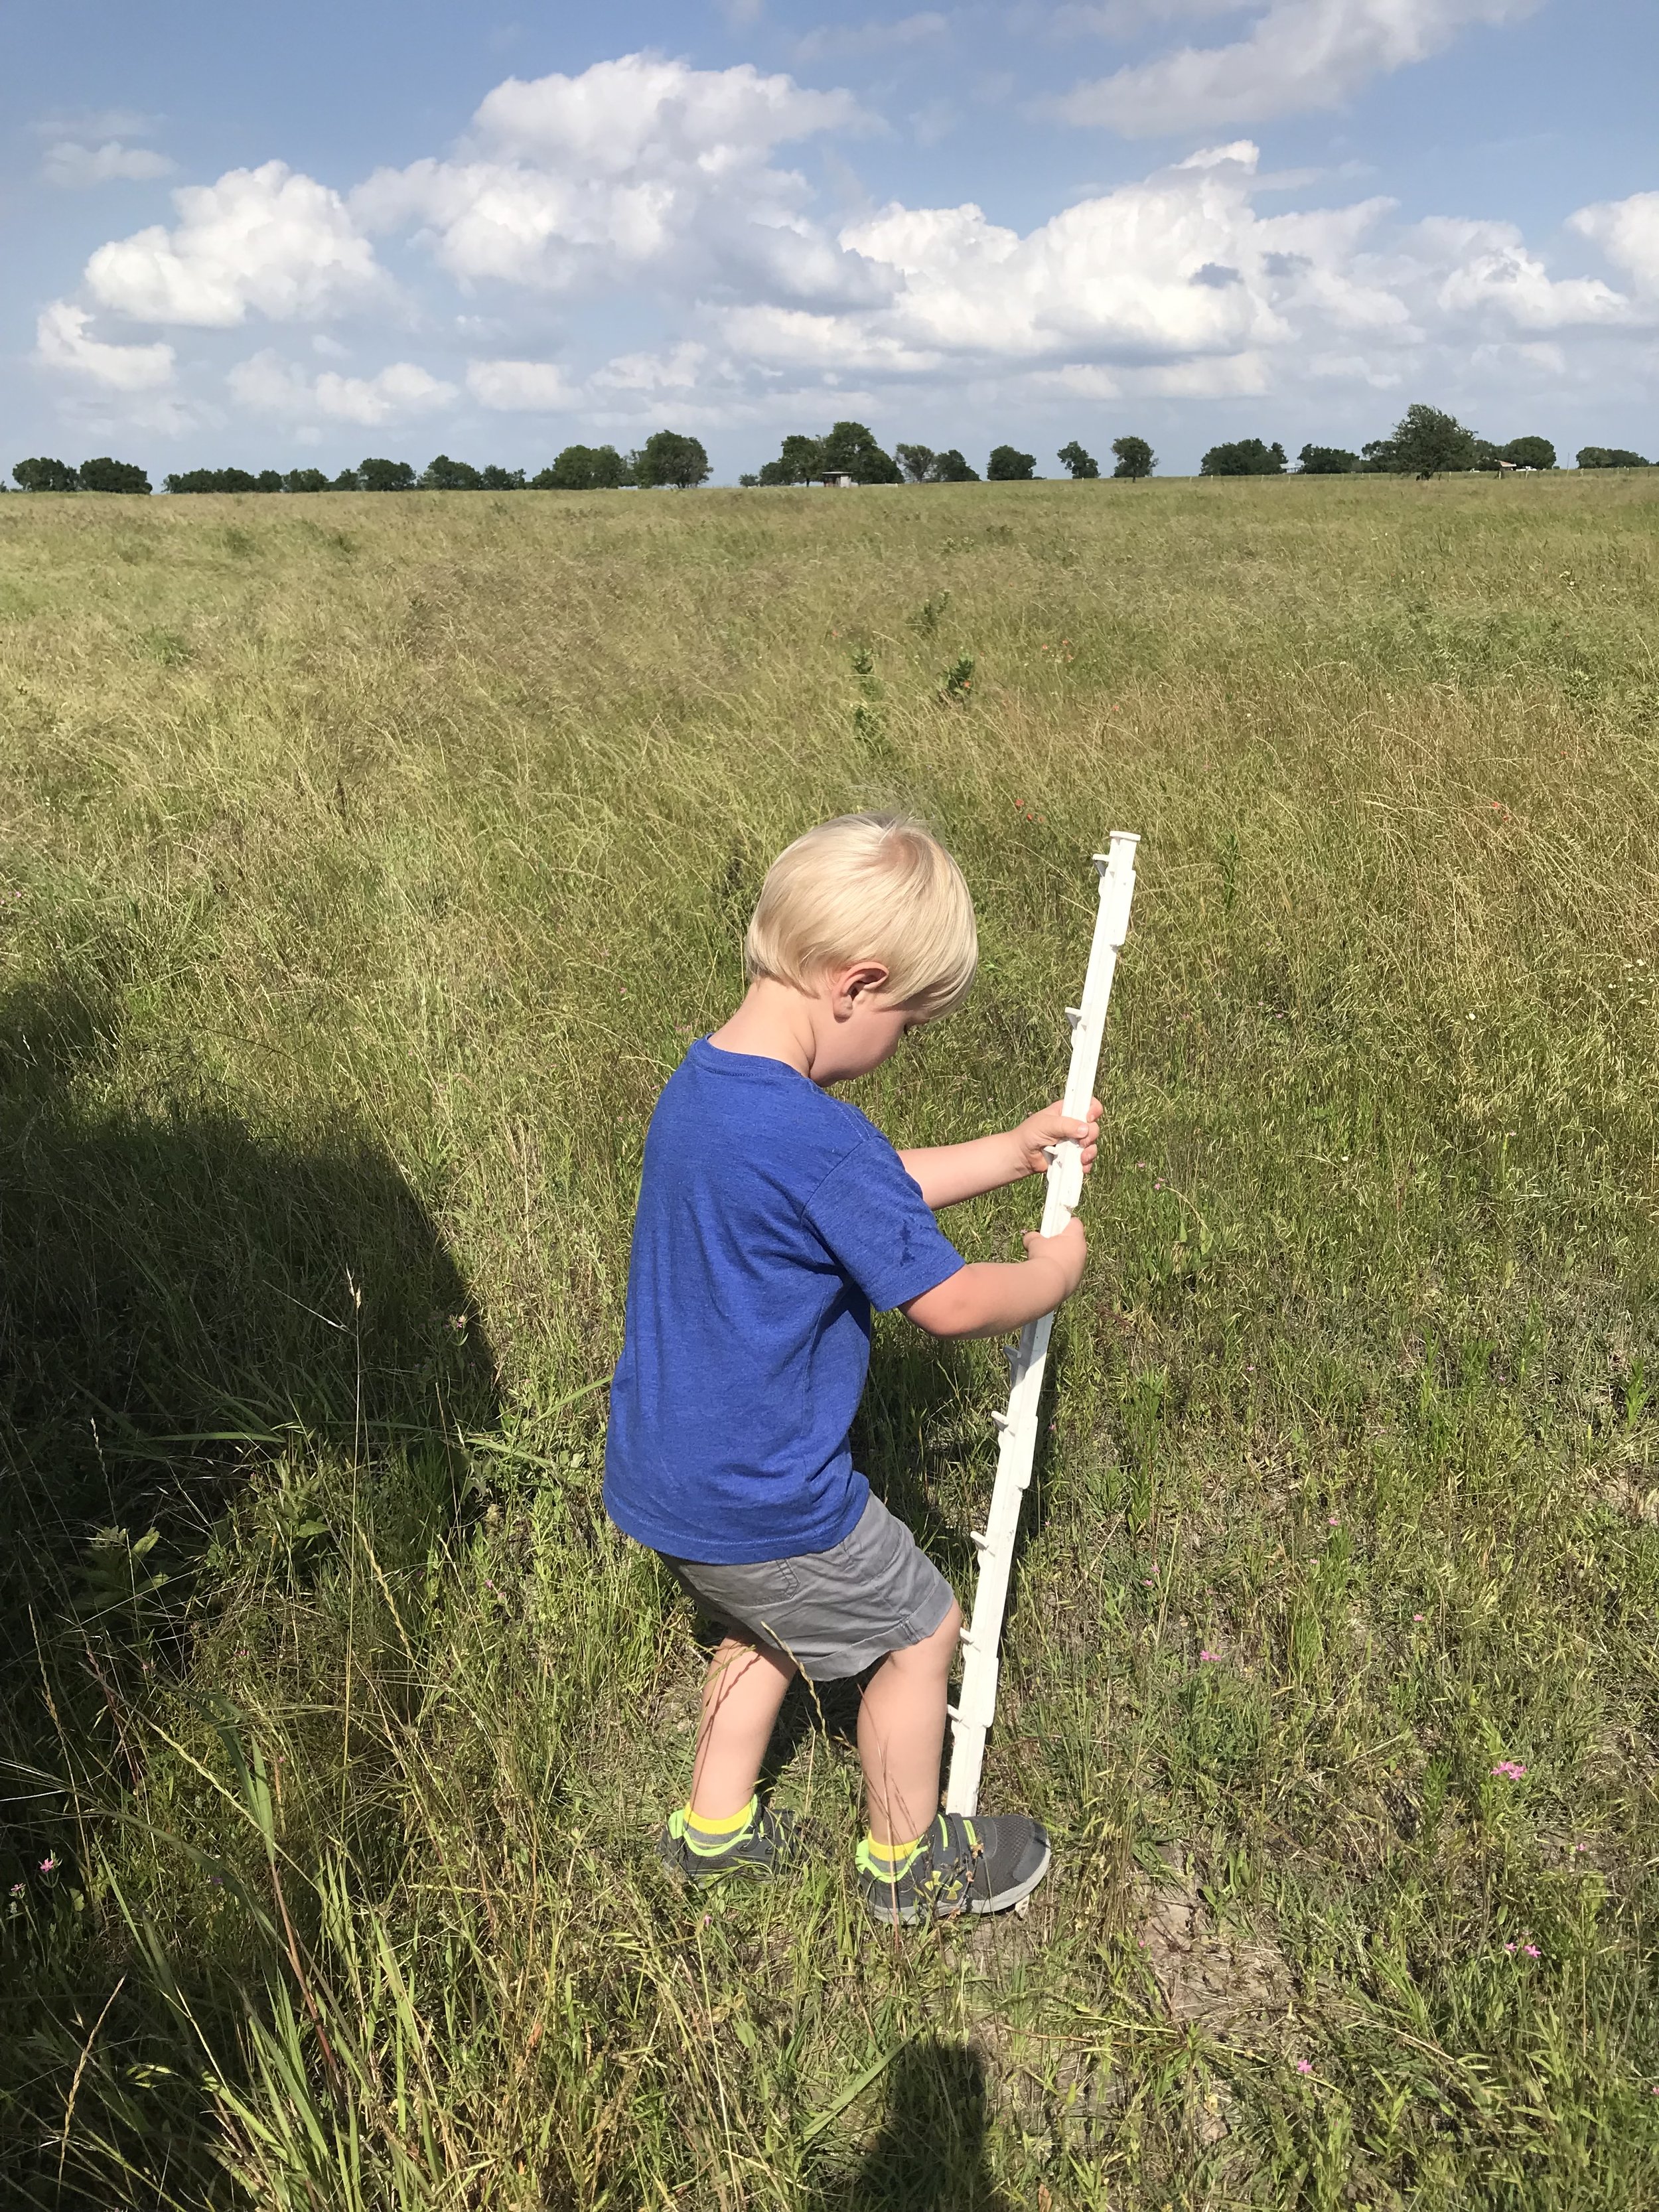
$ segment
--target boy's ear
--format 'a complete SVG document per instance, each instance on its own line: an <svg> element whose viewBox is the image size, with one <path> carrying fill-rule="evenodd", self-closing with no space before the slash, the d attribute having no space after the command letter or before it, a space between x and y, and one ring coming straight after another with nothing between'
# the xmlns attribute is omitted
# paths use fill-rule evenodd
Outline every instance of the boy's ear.
<svg viewBox="0 0 1659 2212"><path fill-rule="evenodd" d="M832 979L832 995L836 1015L847 1014L860 1000L880 995L890 980L890 971L884 963L876 961L866 961L853 964L836 974Z"/></svg>

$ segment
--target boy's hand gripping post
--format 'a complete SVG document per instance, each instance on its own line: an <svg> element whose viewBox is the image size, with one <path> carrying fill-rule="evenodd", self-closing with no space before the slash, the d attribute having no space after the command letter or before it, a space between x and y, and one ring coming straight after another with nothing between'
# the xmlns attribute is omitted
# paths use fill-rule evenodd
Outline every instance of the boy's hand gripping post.
<svg viewBox="0 0 1659 2212"><path fill-rule="evenodd" d="M1051 1313L1025 1326L1012 1360L1011 1394L1006 1413L994 1417L1000 1431L999 1464L985 1528L973 1538L979 1553L979 1577L970 1624L962 1637L964 1657L958 1701L951 1708L953 1741L945 1803L948 1811L969 1815L975 1813L986 1738L995 1715L1000 1637L1022 1500L1031 1478L1038 1433L1039 1410L1053 1319ZM1109 854L1094 856L1099 876L1099 904L1080 1007L1066 1009L1073 1036L1063 1109L1069 1118L1085 1119L1092 1097L1117 955L1127 936L1133 886L1137 833L1114 831ZM1066 1226L1080 1200L1083 1177L1079 1146L1068 1139L1053 1148L1041 1233L1054 1236Z"/></svg>

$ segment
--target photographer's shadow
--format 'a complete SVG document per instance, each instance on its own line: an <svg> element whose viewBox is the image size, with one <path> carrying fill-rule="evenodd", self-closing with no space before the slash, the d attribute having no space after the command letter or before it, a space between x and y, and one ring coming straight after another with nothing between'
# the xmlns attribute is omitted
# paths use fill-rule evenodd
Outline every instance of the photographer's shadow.
<svg viewBox="0 0 1659 2212"><path fill-rule="evenodd" d="M894 2059L884 2079L886 2101L882 2125L854 2163L818 2180L806 2200L811 2212L1017 2212L990 2172L986 2144L989 2117L984 2062L971 2047L939 2037L927 2037L908 2045Z"/></svg>
<svg viewBox="0 0 1659 2212"><path fill-rule="evenodd" d="M392 1550L418 1555L460 1503L445 1464L451 1437L496 1419L495 1359L471 1310L466 1285L436 1225L380 1141L345 1122L289 1140L252 1127L223 1109L111 1103L116 1016L83 977L0 996L0 1751L15 1758L40 1731L39 1654L58 1629L82 1642L88 1548L100 1528L132 1540L158 1532L143 1561L181 1592L217 1518L258 1460L298 1449L368 1467L378 1455L422 1466L422 1480L387 1485L384 1534Z"/></svg>

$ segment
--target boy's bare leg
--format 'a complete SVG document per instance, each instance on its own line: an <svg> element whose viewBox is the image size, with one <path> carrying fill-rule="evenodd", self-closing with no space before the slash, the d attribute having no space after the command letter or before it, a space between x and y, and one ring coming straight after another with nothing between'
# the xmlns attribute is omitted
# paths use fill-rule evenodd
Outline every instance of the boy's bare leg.
<svg viewBox="0 0 1659 2212"><path fill-rule="evenodd" d="M924 1642L887 1655L865 1689L860 1712L858 1741L866 1781L871 1835L876 1844L908 1844L922 1835L938 1814L949 1675L962 1628L961 1610L954 1605L938 1629Z"/></svg>
<svg viewBox="0 0 1659 2212"><path fill-rule="evenodd" d="M755 1794L761 1767L783 1698L796 1670L793 1662L732 1638L726 1638L714 1653L703 1692L690 1810L699 1818L712 1821L727 1819L741 1811Z"/></svg>

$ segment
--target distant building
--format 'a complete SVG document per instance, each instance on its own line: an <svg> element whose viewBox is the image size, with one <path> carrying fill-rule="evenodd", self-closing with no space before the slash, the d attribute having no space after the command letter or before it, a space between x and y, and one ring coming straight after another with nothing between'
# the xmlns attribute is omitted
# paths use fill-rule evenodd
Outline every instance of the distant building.
<svg viewBox="0 0 1659 2212"><path fill-rule="evenodd" d="M849 474L840 472L830 472L823 475L820 480L824 488L834 489L848 489L856 488L856 479Z"/></svg>

